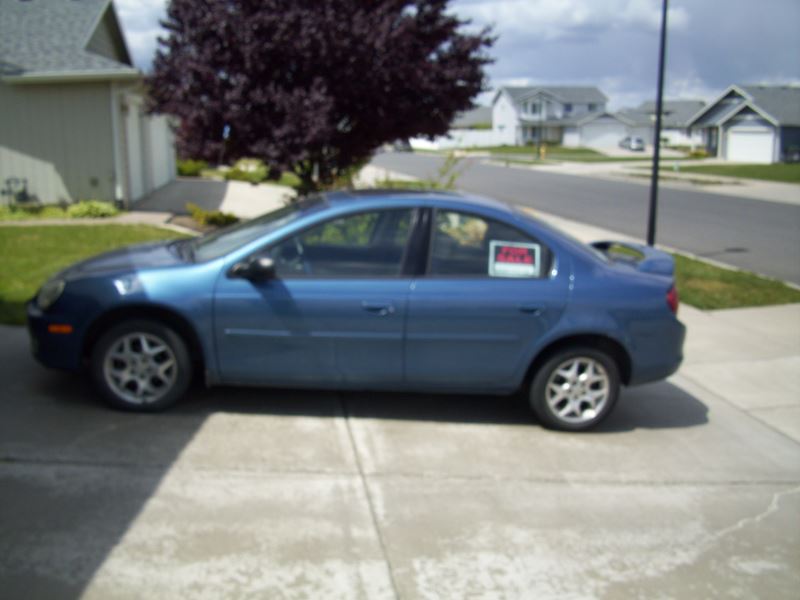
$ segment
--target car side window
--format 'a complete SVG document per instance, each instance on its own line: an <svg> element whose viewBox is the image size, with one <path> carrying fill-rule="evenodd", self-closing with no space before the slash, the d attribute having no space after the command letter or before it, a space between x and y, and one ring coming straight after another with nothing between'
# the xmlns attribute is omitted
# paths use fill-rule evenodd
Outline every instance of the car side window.
<svg viewBox="0 0 800 600"><path fill-rule="evenodd" d="M540 278L546 276L550 259L549 251L541 243L517 229L494 220L466 213L440 210L436 212L433 227L428 275L453 276L523 278Z"/></svg>
<svg viewBox="0 0 800 600"><path fill-rule="evenodd" d="M396 276L401 273L404 254L412 223L413 209L392 209L354 214L330 220L280 242L268 250L267 255L274 259L277 277L377 277Z"/></svg>

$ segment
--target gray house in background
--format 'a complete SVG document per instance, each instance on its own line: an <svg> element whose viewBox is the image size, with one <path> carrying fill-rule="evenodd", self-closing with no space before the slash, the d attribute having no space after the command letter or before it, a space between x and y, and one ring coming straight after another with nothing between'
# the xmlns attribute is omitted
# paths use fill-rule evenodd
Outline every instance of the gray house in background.
<svg viewBox="0 0 800 600"><path fill-rule="evenodd" d="M689 126L702 132L704 144L711 155L728 160L747 163L769 163L800 160L800 86L732 85L718 98L690 119Z"/></svg>
<svg viewBox="0 0 800 600"><path fill-rule="evenodd" d="M701 100L664 100L662 108L662 129L661 136L669 146L701 146L703 141L701 132L689 130L689 122L706 104ZM647 101L632 109L624 109L617 114L631 123L627 132L630 136L641 137L649 147L654 143L656 110L654 101Z"/></svg>
<svg viewBox="0 0 800 600"><path fill-rule="evenodd" d="M25 180L28 193L43 203L96 199L132 202L175 178L175 158L173 138L166 117L145 115L142 75L133 65L111 0L0 0L0 189Z"/></svg>

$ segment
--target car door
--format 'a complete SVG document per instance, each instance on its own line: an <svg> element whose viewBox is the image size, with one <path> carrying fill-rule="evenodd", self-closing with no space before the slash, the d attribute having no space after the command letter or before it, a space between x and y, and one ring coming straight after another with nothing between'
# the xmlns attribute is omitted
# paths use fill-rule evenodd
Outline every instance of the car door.
<svg viewBox="0 0 800 600"><path fill-rule="evenodd" d="M416 221L416 210L404 208L361 212L332 219L285 239L257 253L274 260L275 276L264 281L255 281L224 275L219 281L215 301L215 334L219 369L223 381L295 386L340 385L347 387L398 385L403 377L403 327L411 278L405 274L409 238Z"/></svg>
<svg viewBox="0 0 800 600"><path fill-rule="evenodd" d="M568 291L568 273L552 274L554 257L545 245L514 227L479 215L449 210L436 210L431 220L430 250L425 276L414 281L409 301L406 341L406 378L417 387L492 389L509 389L518 383L515 379L525 370L534 345L558 320L563 310Z"/></svg>

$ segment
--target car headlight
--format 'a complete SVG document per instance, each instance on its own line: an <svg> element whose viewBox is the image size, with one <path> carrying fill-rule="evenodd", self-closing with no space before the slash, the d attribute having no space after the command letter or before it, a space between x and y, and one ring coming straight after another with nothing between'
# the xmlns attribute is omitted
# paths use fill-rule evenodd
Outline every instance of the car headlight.
<svg viewBox="0 0 800 600"><path fill-rule="evenodd" d="M36 302L40 309L46 310L54 304L62 294L65 287L65 282L61 279L53 279L46 282L39 291L36 298Z"/></svg>

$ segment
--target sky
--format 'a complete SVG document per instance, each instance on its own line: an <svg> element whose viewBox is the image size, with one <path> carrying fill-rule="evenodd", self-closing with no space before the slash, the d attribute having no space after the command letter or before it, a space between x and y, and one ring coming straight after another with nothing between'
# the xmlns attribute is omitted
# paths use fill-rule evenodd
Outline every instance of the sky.
<svg viewBox="0 0 800 600"><path fill-rule="evenodd" d="M595 85L609 97L609 109L616 110L656 98L658 43L662 0L451 0L451 11L462 19L470 19L474 28L491 25L498 40L489 52L495 62L486 69L491 88L505 85ZM732 83L800 84L800 0L671 0L669 4L665 98L712 100ZM166 0L114 0L135 64L145 72L150 68L160 30L158 22L164 15ZM491 90L478 97L479 104L491 104Z"/></svg>

